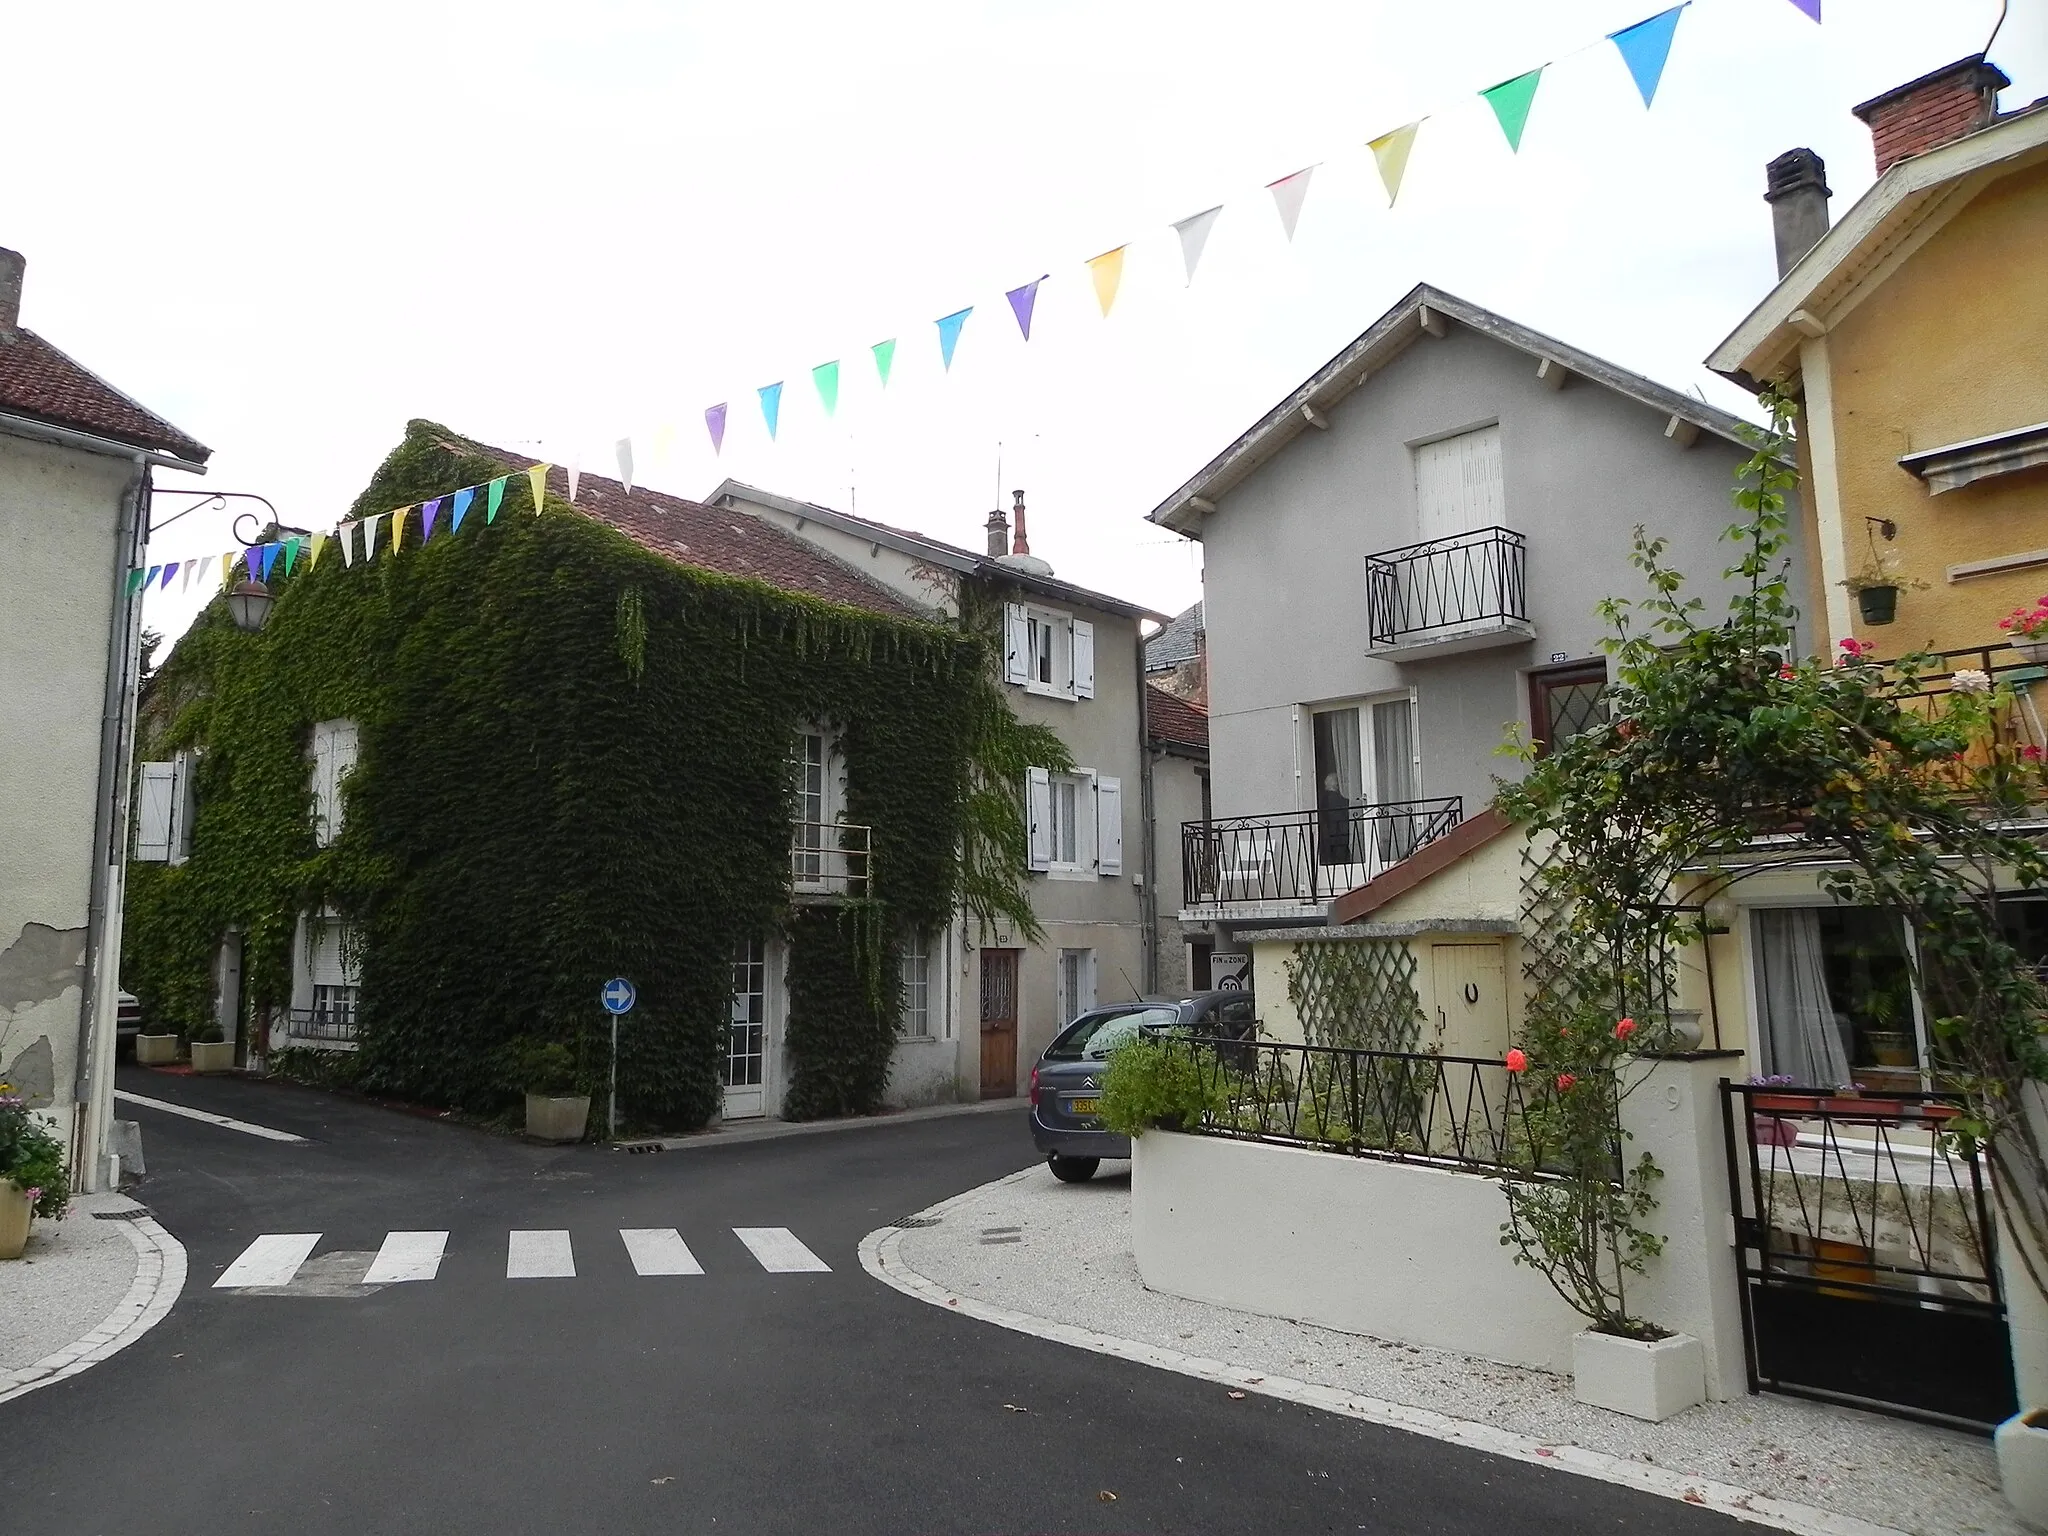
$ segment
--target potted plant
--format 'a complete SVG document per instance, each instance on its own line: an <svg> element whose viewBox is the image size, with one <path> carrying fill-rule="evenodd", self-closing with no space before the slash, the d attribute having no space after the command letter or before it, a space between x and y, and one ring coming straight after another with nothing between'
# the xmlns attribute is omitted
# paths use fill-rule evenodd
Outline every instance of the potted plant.
<svg viewBox="0 0 2048 1536"><path fill-rule="evenodd" d="M1898 595L1903 586L1924 591L1929 584L1922 580L1904 580L1898 575L1896 550L1887 549L1874 554L1860 571L1839 583L1857 598L1860 615L1866 624L1885 625L1895 621Z"/></svg>
<svg viewBox="0 0 2048 1536"><path fill-rule="evenodd" d="M2019 655L2029 662L2048 662L2048 594L2031 604L2021 607L1999 622L1999 628L2006 633L2008 642Z"/></svg>
<svg viewBox="0 0 2048 1536"><path fill-rule="evenodd" d="M513 1045L513 1069L518 1087L525 1099L525 1133L530 1139L551 1143L570 1143L582 1140L586 1132L591 1101L588 1092L581 1092L575 1054L562 1042L522 1038Z"/></svg>
<svg viewBox="0 0 2048 1536"><path fill-rule="evenodd" d="M30 1111L8 1083L0 1082L0 1261L20 1258L35 1215L56 1219L63 1215L69 1200L69 1180L65 1166L63 1145L53 1133L53 1121Z"/></svg>
<svg viewBox="0 0 2048 1536"><path fill-rule="evenodd" d="M147 1026L137 1034L135 1052L137 1065L162 1065L177 1062L183 1041L177 1032L159 1025L154 1032Z"/></svg>
<svg viewBox="0 0 2048 1536"><path fill-rule="evenodd" d="M230 1072L234 1067L234 1043L225 1039L219 1022L210 1022L193 1028L188 1037L190 1062L194 1073L215 1074Z"/></svg>
<svg viewBox="0 0 2048 1536"><path fill-rule="evenodd" d="M1103 1077L1100 1121L1106 1129L1132 1138L1151 1130L1190 1131L1200 1127L1206 1115L1224 1108L1220 1086L1209 1081L1193 1046L1167 1038L1143 1034L1112 1050Z"/></svg>

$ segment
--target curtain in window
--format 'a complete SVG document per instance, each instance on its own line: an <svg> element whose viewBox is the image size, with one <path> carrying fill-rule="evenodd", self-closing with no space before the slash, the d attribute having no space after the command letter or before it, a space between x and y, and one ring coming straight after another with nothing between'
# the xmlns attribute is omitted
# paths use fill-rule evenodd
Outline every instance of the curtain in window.
<svg viewBox="0 0 2048 1536"><path fill-rule="evenodd" d="M1413 801L1421 797L1416 772L1413 732L1413 712L1410 701L1404 698L1377 703L1372 706L1372 738L1376 801L1383 806ZM1383 864L1401 860L1414 850L1419 832L1411 813L1383 813L1378 823L1378 855Z"/></svg>
<svg viewBox="0 0 2048 1536"><path fill-rule="evenodd" d="M1758 984L1762 1060L1766 1073L1788 1075L1804 1087L1834 1088L1852 1081L1842 1022L1838 1020L1825 975L1818 911L1809 908L1763 910L1756 914L1760 950Z"/></svg>
<svg viewBox="0 0 2048 1536"><path fill-rule="evenodd" d="M1312 715L1319 862L1327 867L1354 863L1352 809L1365 800L1359 709L1355 708L1320 711Z"/></svg>

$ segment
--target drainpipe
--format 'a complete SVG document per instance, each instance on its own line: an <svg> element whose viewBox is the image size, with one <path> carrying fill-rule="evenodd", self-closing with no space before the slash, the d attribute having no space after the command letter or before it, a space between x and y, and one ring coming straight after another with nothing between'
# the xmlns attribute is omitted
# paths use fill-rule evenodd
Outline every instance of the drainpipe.
<svg viewBox="0 0 2048 1536"><path fill-rule="evenodd" d="M106 1184L106 1143L112 1107L113 1029L120 964L120 896L126 849L129 777L140 640L141 593L129 591L128 573L139 560L147 527L151 455L133 454L133 475L120 501L110 581L115 594L103 697L97 804L95 808L86 949L75 1055L72 1180L79 1192L96 1193Z"/></svg>
<svg viewBox="0 0 2048 1536"><path fill-rule="evenodd" d="M1147 995L1155 994L1160 984L1157 945L1156 839L1153 770L1146 675L1145 638L1141 630L1137 635L1134 652L1138 705L1138 743L1140 768L1142 841L1140 902L1142 931L1143 989Z"/></svg>

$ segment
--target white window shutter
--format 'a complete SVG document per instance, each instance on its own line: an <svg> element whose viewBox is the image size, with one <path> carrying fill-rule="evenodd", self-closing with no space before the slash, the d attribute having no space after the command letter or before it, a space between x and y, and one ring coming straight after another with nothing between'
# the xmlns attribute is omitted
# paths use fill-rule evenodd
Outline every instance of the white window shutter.
<svg viewBox="0 0 2048 1536"><path fill-rule="evenodd" d="M192 825L196 809L195 777L196 755L186 750L173 758L168 831L168 862L179 866L190 858L192 840Z"/></svg>
<svg viewBox="0 0 2048 1536"><path fill-rule="evenodd" d="M1103 875L1122 874L1122 821L1120 780L1114 777L1098 776L1095 786L1097 828L1098 870Z"/></svg>
<svg viewBox="0 0 2048 1536"><path fill-rule="evenodd" d="M1074 691L1077 698L1093 698L1095 693L1094 634L1092 622L1074 620L1072 626L1072 644Z"/></svg>
<svg viewBox="0 0 2048 1536"><path fill-rule="evenodd" d="M1050 773L1044 768L1028 767L1026 807L1028 832L1028 867L1036 872L1048 870L1052 861L1052 814Z"/></svg>
<svg viewBox="0 0 2048 1536"><path fill-rule="evenodd" d="M1005 607L1005 659L1004 676L1007 683L1022 684L1028 681L1030 660L1030 641L1026 610L1022 604L1008 603Z"/></svg>
<svg viewBox="0 0 2048 1536"><path fill-rule="evenodd" d="M1098 956L1096 950L1091 948L1084 953L1082 984L1084 995L1082 1005L1083 1009L1093 1009L1099 1004L1098 972Z"/></svg>
<svg viewBox="0 0 2048 1536"><path fill-rule="evenodd" d="M173 762L145 762L141 765L137 802L137 833L134 859L139 862L168 862L171 850L171 827L176 768Z"/></svg>

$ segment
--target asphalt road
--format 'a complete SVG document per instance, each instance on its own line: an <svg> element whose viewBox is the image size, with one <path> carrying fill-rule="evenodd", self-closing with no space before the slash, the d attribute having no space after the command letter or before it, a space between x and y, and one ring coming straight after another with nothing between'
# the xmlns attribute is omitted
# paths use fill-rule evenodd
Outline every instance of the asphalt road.
<svg viewBox="0 0 2048 1536"><path fill-rule="evenodd" d="M291 1086L182 1078L124 1068L122 1087L304 1135L307 1144L276 1143L136 1106L151 1172L139 1193L189 1251L192 1272L176 1309L145 1338L91 1371L0 1406L0 1528L44 1536L268 1532L313 1536L457 1533L1201 1533L1733 1532L1753 1528L1673 1502L1223 1388L991 1327L904 1297L861 1271L856 1245L870 1230L1030 1161L1024 1128L1009 1114L982 1114L643 1156L586 1148L544 1149ZM321 1234L293 1295L223 1291L211 1284L259 1234ZM395 1230L447 1230L447 1252L435 1279L370 1288L334 1280ZM568 1231L574 1278L506 1279L509 1231ZM636 1275L619 1230L674 1227L704 1274ZM766 1273L733 1230L787 1227L831 1272Z"/></svg>

